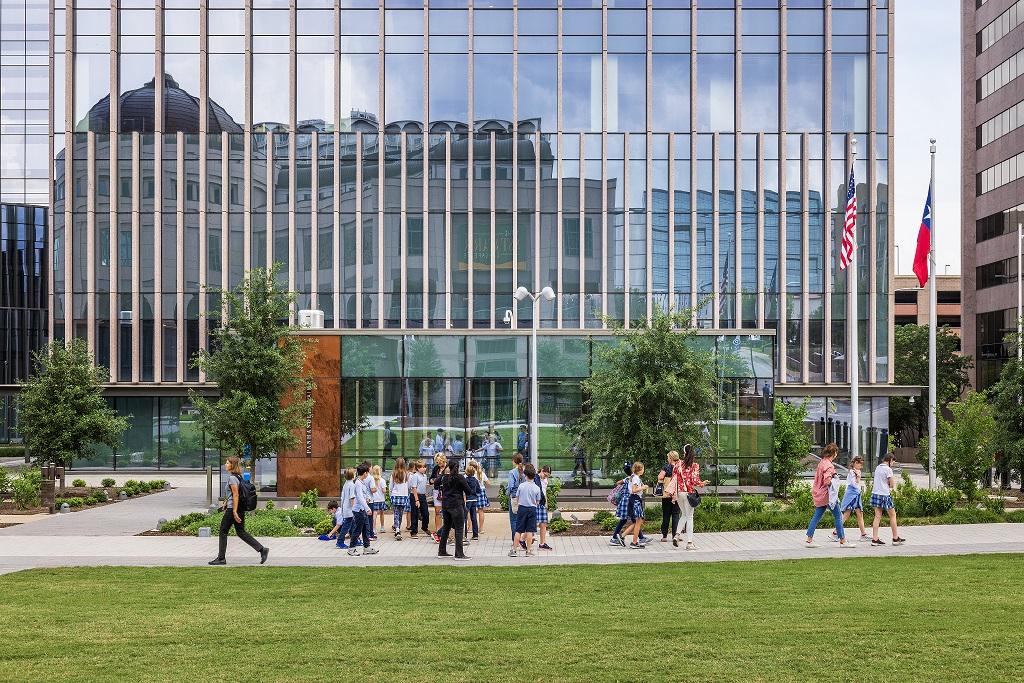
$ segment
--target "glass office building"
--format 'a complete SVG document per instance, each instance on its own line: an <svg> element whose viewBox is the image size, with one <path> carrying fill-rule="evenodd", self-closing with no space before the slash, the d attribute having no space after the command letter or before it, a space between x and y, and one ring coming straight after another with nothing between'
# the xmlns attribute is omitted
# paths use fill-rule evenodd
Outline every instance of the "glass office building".
<svg viewBox="0 0 1024 683"><path fill-rule="evenodd" d="M844 440L850 334L858 334L865 450L885 437L885 387L891 383L890 243L892 9L885 0L562 0L185 0L55 1L52 25L53 132L52 334L88 338L125 410L137 416L146 463L161 464L163 426L184 418L184 388L205 383L188 361L209 337L205 313L217 304L208 286L233 287L251 267L277 263L300 308L324 311L326 336L341 336L342 361L335 376L345 407L347 381L375 382L375 405L359 402L373 428L387 419L410 431L429 426L434 415L465 435L479 425L526 421L528 329L538 324L542 342L587 348L607 337L604 315L632 326L659 307L692 307L703 339L757 354L739 381L759 416L722 418L767 425L775 398L811 396L825 432ZM855 327L846 317L846 276L836 266L852 140L857 140L860 321ZM740 470L770 459L770 439L716 436L717 452ZM390 365L348 373L346 349L361 343L398 345ZM579 363L563 376L544 375L559 388L545 401L567 415L580 408ZM408 369L409 345L426 338L444 348L430 374ZM530 305L516 304L511 295L519 285L558 293L534 322ZM422 419L422 380L442 388ZM340 445L342 459L361 457L364 437ZM199 434L190 463L209 457ZM472 354L507 347L505 354L483 362ZM480 405L511 405L480 417Z"/></svg>
<svg viewBox="0 0 1024 683"><path fill-rule="evenodd" d="M48 66L50 61L49 0L1 0L0 5L0 202L45 206L48 202L49 148L48 144L49 98Z"/></svg>

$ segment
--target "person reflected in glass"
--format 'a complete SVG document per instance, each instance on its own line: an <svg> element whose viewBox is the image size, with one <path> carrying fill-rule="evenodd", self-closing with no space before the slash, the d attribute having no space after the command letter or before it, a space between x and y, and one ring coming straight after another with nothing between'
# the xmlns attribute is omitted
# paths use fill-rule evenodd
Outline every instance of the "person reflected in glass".
<svg viewBox="0 0 1024 683"><path fill-rule="evenodd" d="M418 452L420 461L421 460L429 467L433 465L435 452L434 447L434 442L431 431L427 431L420 443Z"/></svg>

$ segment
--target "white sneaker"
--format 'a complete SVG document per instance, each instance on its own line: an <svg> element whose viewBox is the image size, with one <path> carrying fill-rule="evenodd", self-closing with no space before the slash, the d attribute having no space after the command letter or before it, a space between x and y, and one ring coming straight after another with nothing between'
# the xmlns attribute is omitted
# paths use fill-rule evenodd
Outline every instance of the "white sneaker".
<svg viewBox="0 0 1024 683"><path fill-rule="evenodd" d="M804 547L809 548L816 548L821 547L817 544L812 542L806 542L805 540Z"/></svg>
<svg viewBox="0 0 1024 683"><path fill-rule="evenodd" d="M839 547L844 549L853 548L857 548L856 544L854 544L850 542L843 542L845 543L841 543Z"/></svg>
<svg viewBox="0 0 1024 683"><path fill-rule="evenodd" d="M518 557L518 551L515 547L509 551L508 556L511 557Z"/></svg>
<svg viewBox="0 0 1024 683"><path fill-rule="evenodd" d="M368 547L363 550L363 555L371 555L379 553L379 550L375 548L369 547Z"/></svg>

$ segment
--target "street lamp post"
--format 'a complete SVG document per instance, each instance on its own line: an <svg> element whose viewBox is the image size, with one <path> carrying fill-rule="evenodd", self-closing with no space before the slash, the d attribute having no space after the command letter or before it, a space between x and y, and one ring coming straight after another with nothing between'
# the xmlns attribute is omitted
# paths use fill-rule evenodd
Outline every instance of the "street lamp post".
<svg viewBox="0 0 1024 683"><path fill-rule="evenodd" d="M539 293L533 294L525 287L519 286L514 295L515 299L520 302L530 299L533 305L530 357L530 376L531 384L530 417L529 459L536 467L538 463L539 441L539 432L538 428L539 414L539 386L537 372L537 334L540 300L551 301L555 298L555 294L551 286L545 286Z"/></svg>

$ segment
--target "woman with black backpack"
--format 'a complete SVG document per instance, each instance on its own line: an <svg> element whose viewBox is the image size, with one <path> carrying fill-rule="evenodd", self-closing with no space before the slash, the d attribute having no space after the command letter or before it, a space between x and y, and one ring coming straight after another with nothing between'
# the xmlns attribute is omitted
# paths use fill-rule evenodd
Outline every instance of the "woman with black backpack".
<svg viewBox="0 0 1024 683"><path fill-rule="evenodd" d="M260 564L265 563L268 557L269 550L247 532L244 526L244 517L247 506L243 505L243 498L256 493L249 490L252 484L244 480L239 456L231 456L225 464L225 469L229 475L228 488L229 492L220 526L218 556L208 564L212 565L226 565L226 550L228 534L231 528L235 528L237 536L260 554Z"/></svg>

